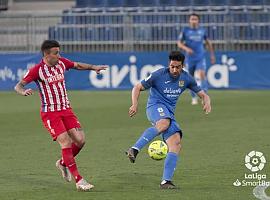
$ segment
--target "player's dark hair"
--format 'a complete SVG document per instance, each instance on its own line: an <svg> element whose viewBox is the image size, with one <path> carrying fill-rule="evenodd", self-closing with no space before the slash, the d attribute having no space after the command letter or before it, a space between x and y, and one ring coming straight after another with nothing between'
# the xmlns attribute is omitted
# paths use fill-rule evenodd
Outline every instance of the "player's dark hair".
<svg viewBox="0 0 270 200"><path fill-rule="evenodd" d="M56 47L60 47L60 44L55 40L46 40L42 43L41 47L41 51L44 56L44 52L47 52L52 48Z"/></svg>
<svg viewBox="0 0 270 200"><path fill-rule="evenodd" d="M200 21L200 16L199 15L195 13L191 13L189 16L189 17L194 16L196 16Z"/></svg>
<svg viewBox="0 0 270 200"><path fill-rule="evenodd" d="M183 54L179 51L171 51L169 56L169 60L176 61L181 61L183 65L185 58L184 54Z"/></svg>

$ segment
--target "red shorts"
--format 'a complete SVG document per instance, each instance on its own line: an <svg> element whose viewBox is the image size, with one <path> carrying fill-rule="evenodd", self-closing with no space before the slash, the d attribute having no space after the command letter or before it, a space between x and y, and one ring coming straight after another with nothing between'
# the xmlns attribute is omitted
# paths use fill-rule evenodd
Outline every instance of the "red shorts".
<svg viewBox="0 0 270 200"><path fill-rule="evenodd" d="M55 140L56 140L59 135L73 128L81 128L81 126L77 118L73 112L72 113L72 109L67 109L67 110L52 112L41 112L40 114L44 125L50 133L54 141Z"/></svg>

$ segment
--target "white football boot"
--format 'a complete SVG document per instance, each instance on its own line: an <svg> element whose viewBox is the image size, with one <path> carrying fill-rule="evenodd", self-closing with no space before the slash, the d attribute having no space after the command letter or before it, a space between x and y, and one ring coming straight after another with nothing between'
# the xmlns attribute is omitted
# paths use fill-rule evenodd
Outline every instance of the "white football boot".
<svg viewBox="0 0 270 200"><path fill-rule="evenodd" d="M60 162L60 160L57 160L56 162L56 166L61 172L62 176L64 179L65 180L68 182L71 182L72 181L72 177L70 172L67 167L63 166Z"/></svg>
<svg viewBox="0 0 270 200"><path fill-rule="evenodd" d="M93 188L94 188L94 185L92 185L82 178L81 180L76 183L76 187L78 191L86 191L84 192L89 191Z"/></svg>

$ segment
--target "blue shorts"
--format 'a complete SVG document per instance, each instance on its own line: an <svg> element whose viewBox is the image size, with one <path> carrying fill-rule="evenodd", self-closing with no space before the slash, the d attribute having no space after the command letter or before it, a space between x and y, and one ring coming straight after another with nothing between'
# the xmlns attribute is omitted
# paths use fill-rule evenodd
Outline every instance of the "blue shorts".
<svg viewBox="0 0 270 200"><path fill-rule="evenodd" d="M165 105L161 104L156 104L147 108L146 111L147 116L148 120L153 124L151 125L155 125L157 121L158 121L161 119L170 119L170 124L169 128L165 131L161 133L162 135L163 140L166 141L168 138L176 133L179 133L181 138L182 138L182 132L179 125L175 120L174 115L169 111Z"/></svg>
<svg viewBox="0 0 270 200"><path fill-rule="evenodd" d="M194 72L197 70L201 70L206 71L206 60L204 57L203 59L197 60L191 60L187 59L186 62L187 67L189 72L192 76L194 76Z"/></svg>

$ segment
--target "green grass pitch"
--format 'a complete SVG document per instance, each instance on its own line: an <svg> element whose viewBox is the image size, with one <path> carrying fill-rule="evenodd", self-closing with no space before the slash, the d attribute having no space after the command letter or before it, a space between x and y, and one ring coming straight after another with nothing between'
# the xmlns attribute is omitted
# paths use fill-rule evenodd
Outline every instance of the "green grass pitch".
<svg viewBox="0 0 270 200"><path fill-rule="evenodd" d="M60 156L60 150L59 145L51 140L50 136L41 123L39 112L39 98L37 94L30 97L17 96L14 92L0 92L0 121L1 127L0 150L0 200L55 200L83 199L107 200L111 199L120 200L172 199L187 200L215 200L219 199L238 200L256 199L252 193L253 187L235 187L231 184L237 179L243 179L245 173L249 172L244 165L244 156L253 149L263 152L268 162L262 172L270 176L270 91L217 91L213 90L209 92L212 99L212 113L208 115L203 114L200 106L191 106L189 93L185 93L177 104L176 118L184 132L180 162L175 172L174 181L181 189L172 191L162 191L158 188L162 173L163 161L153 161L148 157L146 148L140 153L135 164L130 164L123 152L134 143L144 129L150 126L145 115L145 108L147 97L147 92L143 92L140 98L139 113L132 119L128 117L128 109L130 105L130 91L107 91L103 92L79 91L69 91L69 99L86 133L86 145L82 151L76 159L81 173L86 179L91 181L95 186L94 190L87 193L77 192L74 183L65 183L55 167L55 162Z"/></svg>

